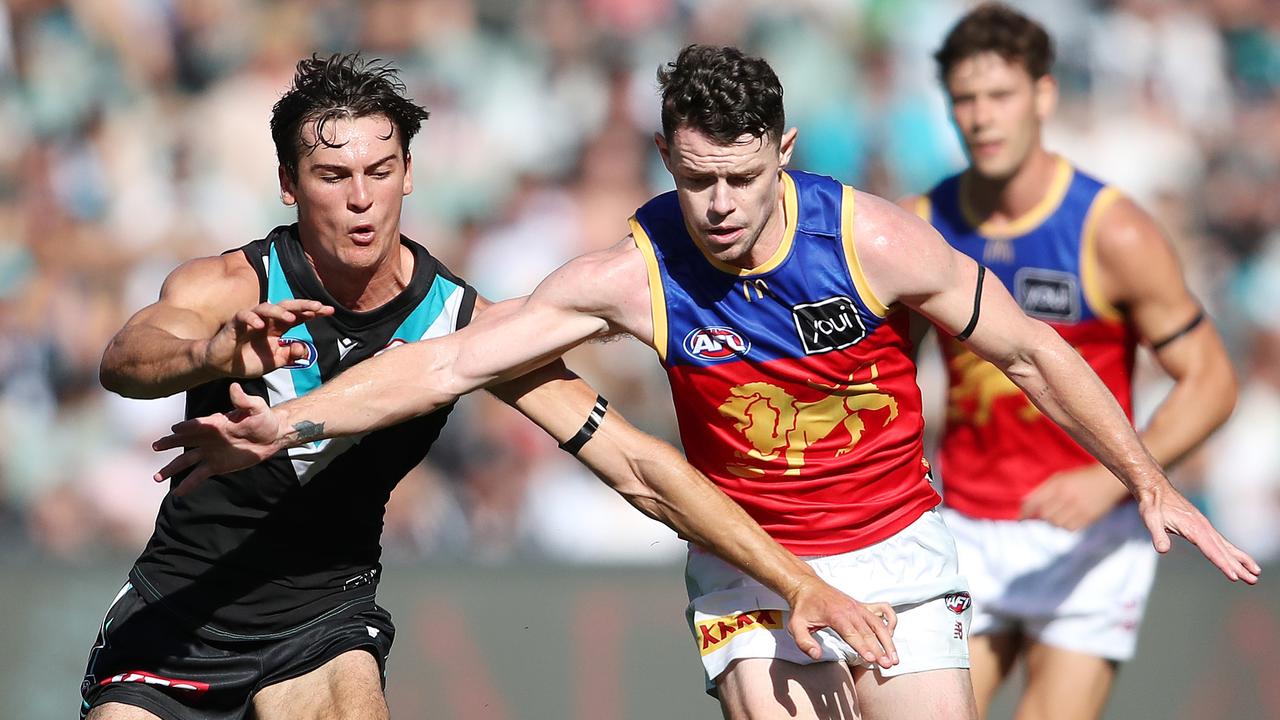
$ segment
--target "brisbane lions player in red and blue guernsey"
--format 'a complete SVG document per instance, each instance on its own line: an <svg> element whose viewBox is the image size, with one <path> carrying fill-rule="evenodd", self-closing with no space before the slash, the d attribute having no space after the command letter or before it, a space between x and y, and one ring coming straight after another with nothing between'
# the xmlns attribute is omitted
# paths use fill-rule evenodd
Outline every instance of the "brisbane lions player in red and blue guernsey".
<svg viewBox="0 0 1280 720"><path fill-rule="evenodd" d="M1044 28L1009 7L988 4L969 13L949 34L936 56L956 127L970 157L970 168L905 204L930 222L954 248L991 268L1027 313L1047 323L1080 353L1131 418L1134 356L1138 342L1148 344L1175 384L1141 435L1155 460L1166 466L1190 452L1230 414L1236 392L1231 366L1221 342L1186 286L1173 249L1155 222L1131 200L1041 146L1041 126L1053 108L1052 43ZM970 582L975 606L970 644L974 692L983 715L1003 679L1021 655L1027 659L1027 683L1017 715L1021 718L1093 718L1101 715L1119 662L1130 660L1157 564L1138 511L1108 470L1049 419L996 368L955 341L943 339L949 377L947 421L937 462L945 494L947 524L955 534L962 570Z"/></svg>
<svg viewBox="0 0 1280 720"><path fill-rule="evenodd" d="M611 248L576 258L553 273L528 297L501 303L465 329L439 340L407 344L353 368L305 397L270 408L255 398L239 405L239 413L189 420L157 445L190 448L160 474L189 469L195 478L247 464L302 441L298 431L323 422L325 436L363 432L447 404L459 395L546 362L586 340L627 333L651 346L668 370L688 458L784 545L800 555L828 582L865 602L854 647L827 632L805 653L784 631L790 608L774 593L691 544L687 573L690 623L710 686L728 718L974 718L965 642L970 607L952 541L937 512L921 451L920 399L910 358L905 307L917 310L1015 378L1044 411L1117 472L1135 494L1157 547L1168 548L1170 530L1190 538L1229 578L1256 582L1257 564L1224 540L1163 477L1103 384L1053 330L1023 314L998 282L982 284L978 264L949 247L928 224L894 204L821 177L786 170L798 131L785 128L781 87L769 64L730 48L691 46L660 72L663 129L654 139L677 188L638 210L627 237Z"/></svg>

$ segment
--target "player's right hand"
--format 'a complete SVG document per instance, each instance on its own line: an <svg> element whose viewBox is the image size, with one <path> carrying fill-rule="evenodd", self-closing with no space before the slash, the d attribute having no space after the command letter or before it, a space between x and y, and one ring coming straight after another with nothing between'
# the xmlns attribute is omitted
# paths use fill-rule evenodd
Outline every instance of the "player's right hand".
<svg viewBox="0 0 1280 720"><path fill-rule="evenodd" d="M1180 535L1191 543L1231 581L1243 580L1250 585L1258 583L1261 568L1252 557L1229 542L1194 505L1166 481L1162 484L1138 489L1135 494L1139 504L1139 512L1152 537L1153 546L1160 553L1168 552L1171 546L1170 533Z"/></svg>
<svg viewBox="0 0 1280 720"><path fill-rule="evenodd" d="M894 610L886 603L861 603L815 577L800 586L790 600L791 612L788 628L801 650L815 660L821 660L823 649L811 633L828 626L842 637L864 660L888 668L899 663L899 659L892 637L897 622Z"/></svg>
<svg viewBox="0 0 1280 720"><path fill-rule="evenodd" d="M224 376L242 378L255 378L297 361L305 360L309 351L306 345L282 340L282 335L291 328L314 318L331 315L335 309L317 301L292 299L274 303L263 303L238 312L219 329L204 347L204 365Z"/></svg>
<svg viewBox="0 0 1280 720"><path fill-rule="evenodd" d="M280 416L261 398L244 392L239 383L232 383L229 392L234 409L229 412L191 419L172 425L171 434L153 442L153 450L160 451L181 447L185 451L153 475L155 482L163 482L186 470L191 471L175 490L176 495L186 494L213 475L226 473L252 466L274 455L281 447L277 442L283 436Z"/></svg>

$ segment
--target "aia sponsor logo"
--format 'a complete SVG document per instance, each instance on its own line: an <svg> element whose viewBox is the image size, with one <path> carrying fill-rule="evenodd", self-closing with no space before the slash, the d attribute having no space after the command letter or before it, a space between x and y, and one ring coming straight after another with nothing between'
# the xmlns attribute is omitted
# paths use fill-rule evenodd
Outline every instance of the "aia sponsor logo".
<svg viewBox="0 0 1280 720"><path fill-rule="evenodd" d="M737 634L759 629L782 630L781 610L757 610L734 615L721 617L697 623L697 638L700 644L700 652L704 656L716 651Z"/></svg>
<svg viewBox="0 0 1280 720"><path fill-rule="evenodd" d="M284 366L287 369L296 370L309 368L315 364L318 358L318 352L316 346L308 340L296 338L280 338L280 345L287 345L300 344L306 347L307 353L306 357L294 361Z"/></svg>
<svg viewBox="0 0 1280 720"><path fill-rule="evenodd" d="M971 598L969 592L959 592L945 595L944 602L947 608L956 614L961 614L970 608L971 604Z"/></svg>
<svg viewBox="0 0 1280 720"><path fill-rule="evenodd" d="M859 342L867 336L868 331L852 299L844 296L836 296L816 302L796 305L792 307L793 320L806 355L813 355L843 349Z"/></svg>
<svg viewBox="0 0 1280 720"><path fill-rule="evenodd" d="M709 326L693 330L685 337L683 345L686 353L695 358L711 362L733 359L747 355L750 350L750 342L739 333L730 328L721 326Z"/></svg>
<svg viewBox="0 0 1280 720"><path fill-rule="evenodd" d="M168 678L139 670L135 670L115 675L103 680L98 684L104 686L119 683L139 683L164 687L176 690L186 691L196 696L202 695L211 688L208 683L191 680Z"/></svg>

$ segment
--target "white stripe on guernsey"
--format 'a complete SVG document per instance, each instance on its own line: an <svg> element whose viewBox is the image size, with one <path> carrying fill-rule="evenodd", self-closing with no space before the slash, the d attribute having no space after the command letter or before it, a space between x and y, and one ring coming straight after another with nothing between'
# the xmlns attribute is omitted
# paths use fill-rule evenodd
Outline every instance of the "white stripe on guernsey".
<svg viewBox="0 0 1280 720"><path fill-rule="evenodd" d="M360 442L365 434L346 437L320 440L289 449L287 453L300 484L305 485L328 466L339 455ZM436 338L447 334L456 328L464 293L463 288L457 287L444 302L445 307L419 339ZM264 376L268 392L268 403L273 406L298 397L293 380L293 373L283 367Z"/></svg>
<svg viewBox="0 0 1280 720"><path fill-rule="evenodd" d="M440 337L452 332L456 329L461 306L465 293L463 288L457 287L444 302L444 308L434 321L424 332L419 339L428 339Z"/></svg>

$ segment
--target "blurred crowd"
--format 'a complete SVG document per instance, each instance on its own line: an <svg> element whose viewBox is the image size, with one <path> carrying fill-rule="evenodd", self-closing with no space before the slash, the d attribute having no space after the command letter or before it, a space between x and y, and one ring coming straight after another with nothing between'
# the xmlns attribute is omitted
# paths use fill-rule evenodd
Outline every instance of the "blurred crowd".
<svg viewBox="0 0 1280 720"><path fill-rule="evenodd" d="M671 185L651 144L658 121L655 70L689 42L738 45L771 61L785 86L788 124L801 128L794 166L832 175L888 198L922 191L963 164L930 54L967 4L952 0L278 0L5 0L0 12L0 554L54 556L73 561L135 553L150 534L162 488L148 479L164 461L148 445L182 414L182 398L142 402L112 397L96 381L101 350L128 315L154 300L163 277L182 260L238 246L293 218L280 199L267 118L300 57L356 49L400 67L410 94L432 112L414 146L415 191L406 201L403 229L492 299L522 295L566 258L618 241L634 208ZM1280 361L1280 223L1280 4L1271 0L1124 0L1072 3L1039 0L1013 3L1045 23L1057 40L1062 101L1047 141L1083 168L1120 186L1156 215L1175 241L1193 287L1225 335L1241 380L1241 399L1233 420L1174 476L1237 542L1263 558L1280 556ZM599 563L679 558L683 543L612 495L530 424L487 396L464 399L428 461L403 482L388 509L384 546L391 558L444 557L496 562L533 555ZM568 361L637 426L677 441L666 384L650 350L631 339L576 350ZM1145 366L1138 405L1150 411L1168 384ZM937 380L925 367L926 396L938 407Z"/></svg>

